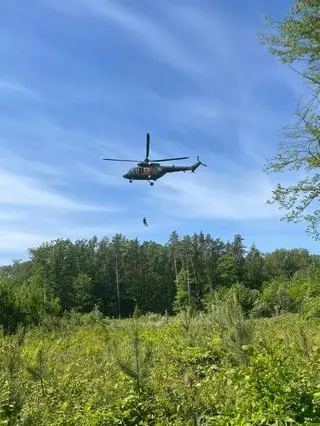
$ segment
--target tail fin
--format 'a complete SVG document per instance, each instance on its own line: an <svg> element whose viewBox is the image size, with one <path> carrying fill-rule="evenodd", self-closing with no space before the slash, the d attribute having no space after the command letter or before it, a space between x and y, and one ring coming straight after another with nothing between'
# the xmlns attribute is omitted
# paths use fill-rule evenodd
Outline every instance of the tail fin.
<svg viewBox="0 0 320 426"><path fill-rule="evenodd" d="M191 167L191 171L194 172L195 172L195 171L200 165L207 166L207 165L201 162L199 158L199 156L197 156L197 162L193 165Z"/></svg>

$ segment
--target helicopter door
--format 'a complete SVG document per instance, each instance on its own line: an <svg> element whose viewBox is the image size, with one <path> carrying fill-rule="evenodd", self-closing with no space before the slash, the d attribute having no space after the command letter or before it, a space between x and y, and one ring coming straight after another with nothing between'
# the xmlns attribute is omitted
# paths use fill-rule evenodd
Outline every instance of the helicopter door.
<svg viewBox="0 0 320 426"><path fill-rule="evenodd" d="M143 174L144 172L143 168L141 167L140 166L138 170L139 174Z"/></svg>

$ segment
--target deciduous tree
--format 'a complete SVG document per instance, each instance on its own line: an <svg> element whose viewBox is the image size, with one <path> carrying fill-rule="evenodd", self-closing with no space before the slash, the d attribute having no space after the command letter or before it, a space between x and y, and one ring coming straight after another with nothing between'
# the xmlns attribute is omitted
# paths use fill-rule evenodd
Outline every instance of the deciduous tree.
<svg viewBox="0 0 320 426"><path fill-rule="evenodd" d="M285 128L281 140L278 154L268 162L266 170L270 172L281 172L285 171L300 172L292 179L293 183L285 186L279 182L274 188L272 197L269 203L275 204L286 211L282 219L292 222L306 221L308 233L318 239L320 235L319 229L320 219L319 197L320 193L320 106L319 102L320 82L320 0L296 0L288 15L282 21L277 21L270 18L268 22L271 31L261 34L262 41L267 44L270 52L298 73L308 87L308 93L311 93L295 113L296 120Z"/></svg>

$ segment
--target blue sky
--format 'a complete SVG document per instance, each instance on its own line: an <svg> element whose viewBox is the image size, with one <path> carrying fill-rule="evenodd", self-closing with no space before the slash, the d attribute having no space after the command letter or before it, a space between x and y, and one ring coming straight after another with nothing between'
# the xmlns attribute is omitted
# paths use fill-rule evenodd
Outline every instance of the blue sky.
<svg viewBox="0 0 320 426"><path fill-rule="evenodd" d="M254 242L262 251L270 251L278 247L305 247L317 252L318 244L305 234L304 225L289 225L280 221L281 212L265 203L278 176L267 175L262 171L266 161L276 153L280 130L292 117L296 103L305 89L298 75L269 55L256 37L266 15L281 16L289 10L290 1L240 1L142 0L121 1L117 0L3 0L0 6L0 264L8 263L14 258L26 259L28 248L59 237L78 238L110 236L120 231L128 237L166 242L173 229L181 235L202 231L226 240L241 232L248 246ZM130 183L121 177L131 164L102 162L103 156L144 159L146 131L151 132L151 157L189 156L192 164L198 154L208 167L199 168L196 174L176 174L163 177L152 188L145 182ZM144 228L142 217L147 216L151 227Z"/></svg>

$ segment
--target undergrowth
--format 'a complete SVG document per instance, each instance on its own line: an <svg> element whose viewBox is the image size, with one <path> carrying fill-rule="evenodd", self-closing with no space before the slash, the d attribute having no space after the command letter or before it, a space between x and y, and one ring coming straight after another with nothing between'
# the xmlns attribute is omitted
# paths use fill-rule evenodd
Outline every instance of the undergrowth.
<svg viewBox="0 0 320 426"><path fill-rule="evenodd" d="M168 425L277 425L320 424L320 366L319 325L291 314L267 319L246 319L235 299L224 303L214 301L207 313L196 314L189 310L173 317L154 315L136 316L130 319L114 320L104 318L97 312L84 315L73 313L57 322L48 318L37 328L21 330L14 336L0 336L0 425Z"/></svg>

